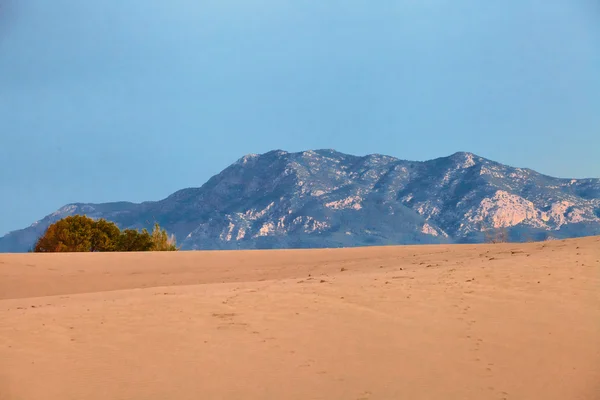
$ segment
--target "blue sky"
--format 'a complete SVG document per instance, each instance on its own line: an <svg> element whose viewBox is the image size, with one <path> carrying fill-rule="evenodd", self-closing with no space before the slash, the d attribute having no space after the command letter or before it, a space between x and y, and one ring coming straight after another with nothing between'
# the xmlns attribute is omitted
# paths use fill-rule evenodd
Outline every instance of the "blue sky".
<svg viewBox="0 0 600 400"><path fill-rule="evenodd" d="M465 150L505 163L561 177L600 177L600 4L595 0L506 0L501 2L474 0L369 1L201 0L0 0L0 233L24 227L69 202L139 201L160 199L181 188L199 185L244 154L280 149L295 151L328 147L354 154L382 153L406 159L425 160Z"/></svg>

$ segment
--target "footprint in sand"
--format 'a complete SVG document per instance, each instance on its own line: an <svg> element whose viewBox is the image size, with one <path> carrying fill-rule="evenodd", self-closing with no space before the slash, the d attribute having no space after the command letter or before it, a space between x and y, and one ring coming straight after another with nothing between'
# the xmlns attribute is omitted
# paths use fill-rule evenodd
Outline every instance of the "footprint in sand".
<svg viewBox="0 0 600 400"><path fill-rule="evenodd" d="M212 316L217 318L224 319L228 319L232 318L238 314L234 313L213 313Z"/></svg>
<svg viewBox="0 0 600 400"><path fill-rule="evenodd" d="M230 329L239 329L246 330L249 324L242 322L236 322L232 319L238 314L234 313L213 313L212 316L219 319L224 320L224 322L217 326L217 330Z"/></svg>

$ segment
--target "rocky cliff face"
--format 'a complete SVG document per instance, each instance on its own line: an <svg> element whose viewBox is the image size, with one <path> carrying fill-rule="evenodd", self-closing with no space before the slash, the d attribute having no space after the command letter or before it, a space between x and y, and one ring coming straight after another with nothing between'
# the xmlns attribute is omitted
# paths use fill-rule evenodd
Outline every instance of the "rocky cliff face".
<svg viewBox="0 0 600 400"><path fill-rule="evenodd" d="M292 153L277 151L243 157L200 187L181 190L161 201L140 203L80 204L68 205L25 229L11 233L0 239L0 251L25 252L51 223L68 215L83 214L116 222L120 227L149 228L156 221L176 236L183 249L234 249L326 247L483 241L486 234L504 229L513 241L574 237L600 234L600 179L577 180L552 178L530 170L510 167L467 153L457 153L451 156L423 162L406 161L382 155L354 156L328 150Z"/></svg>

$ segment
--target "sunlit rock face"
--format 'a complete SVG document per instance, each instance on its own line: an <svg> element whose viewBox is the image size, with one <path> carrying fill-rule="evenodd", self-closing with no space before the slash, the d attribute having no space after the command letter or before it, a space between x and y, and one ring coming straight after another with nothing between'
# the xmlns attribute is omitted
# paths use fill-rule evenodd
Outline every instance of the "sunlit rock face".
<svg viewBox="0 0 600 400"><path fill-rule="evenodd" d="M544 240L600 234L600 179L577 180L552 178L530 170L510 167L467 153L457 153L447 157L423 162L407 161L377 154L360 157L329 150L321 150L293 153L277 150L260 155L252 154L243 157L198 188L183 189L160 201L143 203L75 204L68 205L23 230L10 233L0 240L0 251L25 252L52 222L69 215L81 214L113 221L123 228L151 228L155 220L176 236L183 249L237 249L331 247L401 244L482 242L489 232L505 230L511 240Z"/></svg>

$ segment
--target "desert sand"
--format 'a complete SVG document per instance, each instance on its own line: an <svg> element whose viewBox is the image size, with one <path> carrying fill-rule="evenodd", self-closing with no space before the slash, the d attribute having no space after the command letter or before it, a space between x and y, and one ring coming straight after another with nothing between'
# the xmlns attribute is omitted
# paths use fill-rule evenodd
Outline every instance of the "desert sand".
<svg viewBox="0 0 600 400"><path fill-rule="evenodd" d="M257 399L457 399L600 400L600 237L526 244L381 247L355 249L104 254L0 254L0 400L134 399L138 400Z"/></svg>

